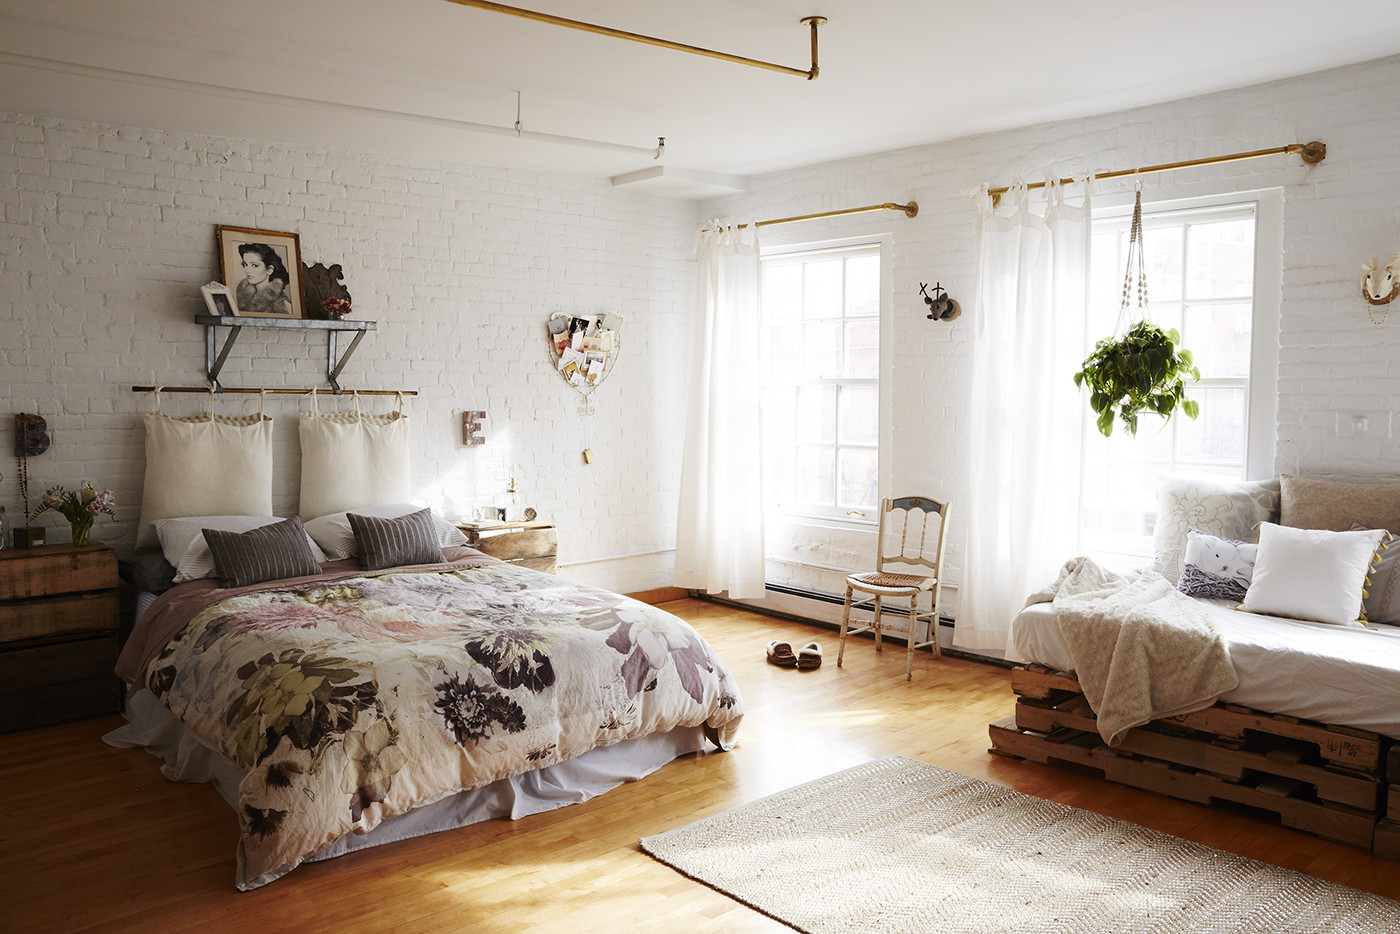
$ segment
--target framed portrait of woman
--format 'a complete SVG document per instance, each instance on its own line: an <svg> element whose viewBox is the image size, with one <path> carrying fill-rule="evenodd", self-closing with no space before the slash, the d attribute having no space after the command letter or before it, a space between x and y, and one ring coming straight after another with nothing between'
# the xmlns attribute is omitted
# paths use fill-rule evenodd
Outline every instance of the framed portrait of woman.
<svg viewBox="0 0 1400 934"><path fill-rule="evenodd" d="M222 281L231 290L239 316L299 319L306 317L298 234L218 224L216 231Z"/></svg>

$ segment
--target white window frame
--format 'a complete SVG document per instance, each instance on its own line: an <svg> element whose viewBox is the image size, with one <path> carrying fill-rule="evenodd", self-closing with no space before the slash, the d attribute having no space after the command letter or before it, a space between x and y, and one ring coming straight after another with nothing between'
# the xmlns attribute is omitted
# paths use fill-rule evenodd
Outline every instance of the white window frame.
<svg viewBox="0 0 1400 934"><path fill-rule="evenodd" d="M1277 435L1278 369L1282 283L1282 234L1283 194L1279 188L1155 202L1144 206L1144 214L1168 214L1253 205L1255 222L1253 304L1251 328L1250 369L1246 401L1244 480L1266 479L1275 475L1275 454ZM1133 212L1130 193L1122 203L1095 208L1093 221L1125 218ZM1097 430L1086 403L1083 430L1085 437ZM1115 564L1123 564L1124 555L1097 554ZM1086 335L1086 349L1102 335ZM1082 524L1077 534L1083 548L1084 530ZM1209 385L1211 381L1203 379L1201 385ZM1155 512L1155 503L1148 508Z"/></svg>
<svg viewBox="0 0 1400 934"><path fill-rule="evenodd" d="M859 515L851 515L835 509L829 512L808 509L796 503L779 508L765 499L764 505L775 525L792 524L805 527L867 531L873 533L878 525L878 504L889 488L889 459L893 434L890 372L893 359L893 339L892 308L893 276L891 266L892 237L887 234L766 246L761 247L761 261L827 253L849 252L860 248L878 251L880 270L879 336L880 342L878 371L875 378L879 422L877 434L877 486L875 507Z"/></svg>

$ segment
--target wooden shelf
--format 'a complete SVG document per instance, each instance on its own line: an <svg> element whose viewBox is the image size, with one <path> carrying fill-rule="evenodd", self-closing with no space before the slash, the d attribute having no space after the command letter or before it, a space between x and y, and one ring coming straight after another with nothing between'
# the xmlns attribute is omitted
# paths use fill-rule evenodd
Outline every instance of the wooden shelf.
<svg viewBox="0 0 1400 934"><path fill-rule="evenodd" d="M334 391L341 392L337 379L367 332L378 329L375 321L335 319L300 319L229 316L197 315L194 321L206 327L206 375L210 381L216 383L228 356L243 328L309 330L325 331L327 335L327 378ZM342 331L356 331L351 343L342 354L337 354L337 334ZM218 348L216 335L219 328L226 328L230 330L222 348Z"/></svg>

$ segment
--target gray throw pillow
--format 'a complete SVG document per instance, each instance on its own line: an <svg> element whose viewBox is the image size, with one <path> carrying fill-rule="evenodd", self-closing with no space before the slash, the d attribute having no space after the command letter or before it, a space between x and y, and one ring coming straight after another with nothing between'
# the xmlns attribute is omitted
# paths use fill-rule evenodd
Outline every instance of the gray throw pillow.
<svg viewBox="0 0 1400 934"><path fill-rule="evenodd" d="M1184 565L1177 589L1190 596L1227 599L1239 601L1244 599L1251 581L1258 548L1257 544L1214 536L1192 528L1188 533L1184 556Z"/></svg>
<svg viewBox="0 0 1400 934"><path fill-rule="evenodd" d="M1377 622L1395 625L1400 623L1400 547L1392 536L1388 535L1382 541L1369 566L1366 584L1363 594L1363 606L1365 618L1368 622ZM1363 523L1353 523L1352 530L1367 528Z"/></svg>
<svg viewBox="0 0 1400 934"><path fill-rule="evenodd" d="M294 518L241 533L205 528L202 532L212 557L216 576L228 587L243 587L266 581L320 574L322 569L312 551L310 541L299 518Z"/></svg>
<svg viewBox="0 0 1400 934"><path fill-rule="evenodd" d="M399 518L387 519L348 513L347 518L355 537L365 570L376 570L393 566L438 563L446 561L432 519L431 510L424 509Z"/></svg>

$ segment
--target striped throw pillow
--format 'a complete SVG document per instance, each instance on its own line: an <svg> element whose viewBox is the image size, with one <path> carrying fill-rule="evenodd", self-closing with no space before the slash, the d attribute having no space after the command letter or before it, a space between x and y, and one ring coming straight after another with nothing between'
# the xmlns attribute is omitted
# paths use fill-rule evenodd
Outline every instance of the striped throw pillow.
<svg viewBox="0 0 1400 934"><path fill-rule="evenodd" d="M375 570L394 566L439 563L446 560L438 539L429 508L399 518L389 519L347 513L365 569Z"/></svg>
<svg viewBox="0 0 1400 934"><path fill-rule="evenodd" d="M243 587L266 581L320 574L322 570L312 551L310 542L299 518L293 518L240 533L208 528L203 529L202 533L212 556L215 573L223 582L225 587Z"/></svg>

